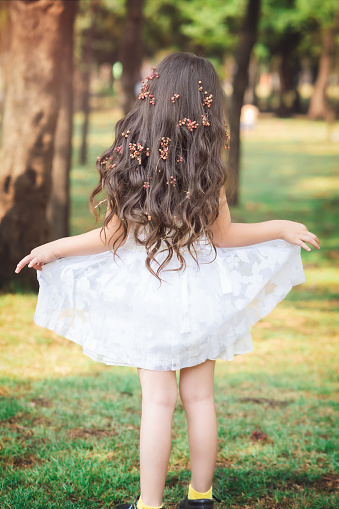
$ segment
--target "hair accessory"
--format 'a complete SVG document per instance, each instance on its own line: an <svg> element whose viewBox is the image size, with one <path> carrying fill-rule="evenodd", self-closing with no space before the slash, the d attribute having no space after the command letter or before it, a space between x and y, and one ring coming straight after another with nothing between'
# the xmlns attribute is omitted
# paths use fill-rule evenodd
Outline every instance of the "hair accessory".
<svg viewBox="0 0 339 509"><path fill-rule="evenodd" d="M166 184L168 185L172 185L174 188L176 185L176 179L171 175L170 177L170 181L167 181Z"/></svg>
<svg viewBox="0 0 339 509"><path fill-rule="evenodd" d="M224 149L226 150L230 149L229 143L230 139L230 134L228 128L229 126L224 121L225 131L225 142Z"/></svg>
<svg viewBox="0 0 339 509"><path fill-rule="evenodd" d="M150 180L152 180L152 177L149 177L149 175L147 175L147 179L148 180L144 181L143 186L143 188L147 189L150 188Z"/></svg>
<svg viewBox="0 0 339 509"><path fill-rule="evenodd" d="M173 105L180 96L179 94L174 94L171 98L171 103L172 101Z"/></svg>
<svg viewBox="0 0 339 509"><path fill-rule="evenodd" d="M127 138L130 132L130 130L127 130L126 133L124 131L122 134L123 137Z"/></svg>
<svg viewBox="0 0 339 509"><path fill-rule="evenodd" d="M183 157L182 156L178 158L177 161L179 163L181 163L183 161Z"/></svg>
<svg viewBox="0 0 339 509"><path fill-rule="evenodd" d="M117 166L115 165L117 164L111 164L107 166L109 167L107 168L111 169Z"/></svg>
<svg viewBox="0 0 339 509"><path fill-rule="evenodd" d="M142 81L143 86L141 87L140 92L138 96L138 99L143 100L149 95L148 86L148 82Z"/></svg>
<svg viewBox="0 0 339 509"><path fill-rule="evenodd" d="M121 145L117 147L116 146L115 150L117 153L122 154L122 145Z"/></svg>
<svg viewBox="0 0 339 509"><path fill-rule="evenodd" d="M213 96L212 94L208 95L207 94L206 90L204 93L205 95L202 105L204 106L206 105L209 109L213 100Z"/></svg>
<svg viewBox="0 0 339 509"><path fill-rule="evenodd" d="M131 153L130 156L130 158L134 159L136 158L138 160L138 164L141 165L141 153L143 152L144 148L140 143L134 144L136 143L130 143L129 145L129 149Z"/></svg>
<svg viewBox="0 0 339 509"><path fill-rule="evenodd" d="M150 81L156 78L159 78L159 75L155 67L151 69L153 71L151 75L146 77L142 82L142 86L140 90L140 92L138 96L138 99L143 100L147 97L149 96L150 98L150 104L155 105L155 100L154 95L150 94L149 87L149 81Z"/></svg>
<svg viewBox="0 0 339 509"><path fill-rule="evenodd" d="M167 137L162 137L160 140L160 149L159 147L160 157L161 159L166 160L168 156L169 148L168 146L171 141L171 139Z"/></svg>
<svg viewBox="0 0 339 509"><path fill-rule="evenodd" d="M177 125L180 127L185 126L191 132L199 126L196 121L192 121L188 118L185 118L181 120L180 119Z"/></svg>
<svg viewBox="0 0 339 509"><path fill-rule="evenodd" d="M157 71L156 72L156 67L153 67L151 68L153 72L147 79L151 80L155 78L159 78L159 75Z"/></svg>
<svg viewBox="0 0 339 509"><path fill-rule="evenodd" d="M148 221L151 221L152 217L151 219L151 215L147 215Z"/></svg>
<svg viewBox="0 0 339 509"><path fill-rule="evenodd" d="M208 92L203 90L202 83L203 82L199 81L199 90L200 92L204 92L204 95L202 105L207 107L210 108L211 104L213 101L213 96L212 94L208 95L207 96Z"/></svg>
<svg viewBox="0 0 339 509"><path fill-rule="evenodd" d="M205 126L210 126L210 122L209 124L207 117L205 115L201 115L202 120L202 124Z"/></svg>

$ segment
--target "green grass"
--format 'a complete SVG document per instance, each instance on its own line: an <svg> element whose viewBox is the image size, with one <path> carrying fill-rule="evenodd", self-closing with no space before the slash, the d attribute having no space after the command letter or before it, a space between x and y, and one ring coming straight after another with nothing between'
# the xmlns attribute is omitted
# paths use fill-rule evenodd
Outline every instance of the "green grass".
<svg viewBox="0 0 339 509"><path fill-rule="evenodd" d="M329 141L326 124L301 120L262 119L254 131L246 134L243 145L243 170L241 176L241 203L232 213L234 220L252 222L274 218L285 218L304 222L321 240L321 252L302 253L307 282L297 288L267 317L253 328L255 351L230 362L218 362L216 369L216 402L220 436L217 466L214 481L215 491L223 501L219 508L298 508L333 509L339 506L337 365L339 316L339 236L337 225L339 177L338 168L339 145ZM0 509L48 509L113 508L116 503L132 499L138 490L138 429L140 421L140 389L135 369L103 366L85 357L79 346L33 324L36 295L18 292L0 295L1 356L0 361ZM96 157L112 141L112 125L118 114L114 110L108 113L93 113L89 164L82 168L76 162L79 139L78 118L74 139L75 149L72 176L72 234L80 233L94 226L87 205L88 195L96 180L94 165ZM189 480L189 463L184 412L180 401L175 412L172 450L165 494L166 507L171 508L184 496Z"/></svg>

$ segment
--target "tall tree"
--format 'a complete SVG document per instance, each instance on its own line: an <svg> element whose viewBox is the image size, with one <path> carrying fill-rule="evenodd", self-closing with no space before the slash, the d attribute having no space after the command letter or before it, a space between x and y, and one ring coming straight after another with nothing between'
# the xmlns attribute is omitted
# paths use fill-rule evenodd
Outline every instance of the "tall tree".
<svg viewBox="0 0 339 509"><path fill-rule="evenodd" d="M338 30L339 5L337 0L296 0L296 7L300 12L303 20L310 20L314 23L312 44L318 60L318 70L310 103L308 114L310 118L326 118L328 111L326 103L326 90L330 73L335 44L335 34Z"/></svg>
<svg viewBox="0 0 339 509"><path fill-rule="evenodd" d="M50 198L47 210L47 217L49 222L50 240L52 240L69 235L69 205L70 201L69 190L69 178L71 162L72 148L73 114L73 51L74 41L73 32L74 24L77 8L78 0L68 1L67 12L63 26L63 50L62 73L63 78L61 83L60 102L54 141L54 148L52 168L52 186Z"/></svg>
<svg viewBox="0 0 339 509"><path fill-rule="evenodd" d="M319 60L317 77L315 82L312 96L310 102L308 114L309 118L314 119L323 119L327 117L328 111L326 103L326 90L330 73L333 49L334 45L333 35L331 27L328 26L323 28L322 39L322 51Z"/></svg>
<svg viewBox="0 0 339 509"><path fill-rule="evenodd" d="M232 172L236 181L236 185L234 193L230 198L230 204L235 206L238 202L239 166L240 160L240 116L245 92L248 85L248 71L252 49L256 41L258 24L260 13L261 0L248 0L247 11L245 17L238 47L236 53L236 60L237 68L233 82L233 91L230 116L230 140L229 163Z"/></svg>
<svg viewBox="0 0 339 509"><path fill-rule="evenodd" d="M46 210L50 194L54 139L59 107L60 85L62 67L63 27L70 3L66 0L41 0L33 1L14 0L9 3L11 26L11 36L6 78L7 84L4 111L4 128L2 140L2 161L0 171L0 285L12 276L17 262L35 246L46 242L48 235L48 223L46 217ZM35 280L35 275L27 270L26 277Z"/></svg>
<svg viewBox="0 0 339 509"><path fill-rule="evenodd" d="M140 79L140 73L142 62L143 43L142 38L143 12L144 0L127 0L126 5L126 15L125 28L121 50L121 60L123 67L123 72L121 80L123 95L123 99L122 104L125 115L131 109L135 101L136 97L135 87Z"/></svg>
<svg viewBox="0 0 339 509"><path fill-rule="evenodd" d="M90 24L88 28L84 33L83 55L82 68L82 94L81 107L83 114L82 132L79 159L80 164L86 164L87 160L87 139L89 123L90 107L90 87L91 69L93 57L93 47L95 31L96 19L100 0L90 0Z"/></svg>

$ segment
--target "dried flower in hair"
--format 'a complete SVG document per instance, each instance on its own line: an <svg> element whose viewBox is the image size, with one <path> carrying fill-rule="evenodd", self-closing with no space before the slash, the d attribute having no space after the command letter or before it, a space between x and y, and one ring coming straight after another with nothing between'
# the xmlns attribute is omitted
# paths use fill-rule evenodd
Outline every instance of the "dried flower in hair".
<svg viewBox="0 0 339 509"><path fill-rule="evenodd" d="M225 123L224 122L225 130L225 142L224 149L226 150L230 149L229 143L230 139L230 134L228 129L228 125Z"/></svg>
<svg viewBox="0 0 339 509"><path fill-rule="evenodd" d="M155 99L153 95L151 94L149 94L150 102L150 104L155 105Z"/></svg>
<svg viewBox="0 0 339 509"><path fill-rule="evenodd" d="M117 147L116 146L115 151L120 154L122 153L122 145L121 145Z"/></svg>
<svg viewBox="0 0 339 509"><path fill-rule="evenodd" d="M187 129L192 132L194 128L195 130L199 125L196 121L192 121L188 118L185 118L181 120L180 119L177 125L180 127L185 126L186 126Z"/></svg>
<svg viewBox="0 0 339 509"><path fill-rule="evenodd" d="M177 161L179 163L181 163L183 161L183 157L182 156L178 158Z"/></svg>
<svg viewBox="0 0 339 509"><path fill-rule="evenodd" d="M143 86L141 87L140 92L138 96L138 99L143 100L149 95L148 84L148 82L142 81Z"/></svg>
<svg viewBox="0 0 339 509"><path fill-rule="evenodd" d="M151 215L147 215L148 221L151 221L152 217L151 219Z"/></svg>
<svg viewBox="0 0 339 509"><path fill-rule="evenodd" d="M143 188L146 188L144 189L150 188L150 184L149 181L145 181L143 184Z"/></svg>
<svg viewBox="0 0 339 509"><path fill-rule="evenodd" d="M126 133L124 131L122 134L123 137L127 138L130 132L130 130L127 130Z"/></svg>
<svg viewBox="0 0 339 509"><path fill-rule="evenodd" d="M153 72L147 79L149 80L153 80L155 78L159 78L159 75L157 71L156 72L156 67L153 67L151 68Z"/></svg>
<svg viewBox="0 0 339 509"><path fill-rule="evenodd" d="M168 185L172 185L174 188L176 185L176 179L172 176L170 176L170 181L167 181L166 184Z"/></svg>
<svg viewBox="0 0 339 509"><path fill-rule="evenodd" d="M155 105L155 101L154 97L150 94L149 88L149 84L148 82L156 78L159 78L159 75L155 68L152 68L152 72L153 71L151 75L145 78L146 79L142 81L142 86L140 90L140 92L138 96L138 99L143 100L147 97L149 96L150 98L150 104Z"/></svg>
<svg viewBox="0 0 339 509"><path fill-rule="evenodd" d="M186 197L188 199L190 199L190 192L189 191L185 191Z"/></svg>
<svg viewBox="0 0 339 509"><path fill-rule="evenodd" d="M202 120L202 124L205 126L210 126L210 122L209 124L207 117L205 115L201 115Z"/></svg>
<svg viewBox="0 0 339 509"><path fill-rule="evenodd" d="M171 98L171 103L172 101L173 105L180 96L179 94L174 94Z"/></svg>
<svg viewBox="0 0 339 509"><path fill-rule="evenodd" d="M144 149L144 147L139 143L130 143L129 145L129 149L131 153L130 156L130 158L135 159L135 157L138 161L138 164L141 165L141 154Z"/></svg>
<svg viewBox="0 0 339 509"><path fill-rule="evenodd" d="M213 96L212 94L208 95L207 96L207 92L205 90L205 96L202 104L203 106L207 106L209 109L213 100Z"/></svg>
<svg viewBox="0 0 339 509"><path fill-rule="evenodd" d="M169 144L171 141L171 139L167 137L162 137L160 140L160 149L159 147L160 157L161 159L166 160L168 156L169 150Z"/></svg>
<svg viewBox="0 0 339 509"><path fill-rule="evenodd" d="M199 81L199 90L200 92L204 92L204 95L202 105L207 107L210 108L211 104L213 101L213 96L212 94L208 95L207 96L208 92L206 91L204 91L201 83L203 82Z"/></svg>

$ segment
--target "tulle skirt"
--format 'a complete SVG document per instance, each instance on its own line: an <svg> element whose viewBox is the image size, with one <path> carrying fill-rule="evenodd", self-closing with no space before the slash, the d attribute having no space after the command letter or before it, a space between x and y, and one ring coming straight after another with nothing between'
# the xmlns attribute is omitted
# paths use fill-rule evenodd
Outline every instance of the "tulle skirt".
<svg viewBox="0 0 339 509"><path fill-rule="evenodd" d="M119 257L114 258L110 251L95 255L64 258L45 265L38 274L40 288L35 316L35 322L81 345L84 353L95 360L109 365L130 366L162 371L175 370L200 364L208 359L224 359L230 361L237 355L248 353L253 350L250 328L260 319L269 313L285 297L292 287L305 281L299 247L281 240L277 240L240 248L218 248L216 258L208 245L203 242L197 245L199 268L188 253L184 254L187 265L185 272L167 270L161 273L162 284L145 268L145 249L135 243L133 238L129 237L125 245L118 250ZM174 258L166 269L176 269L179 263Z"/></svg>

